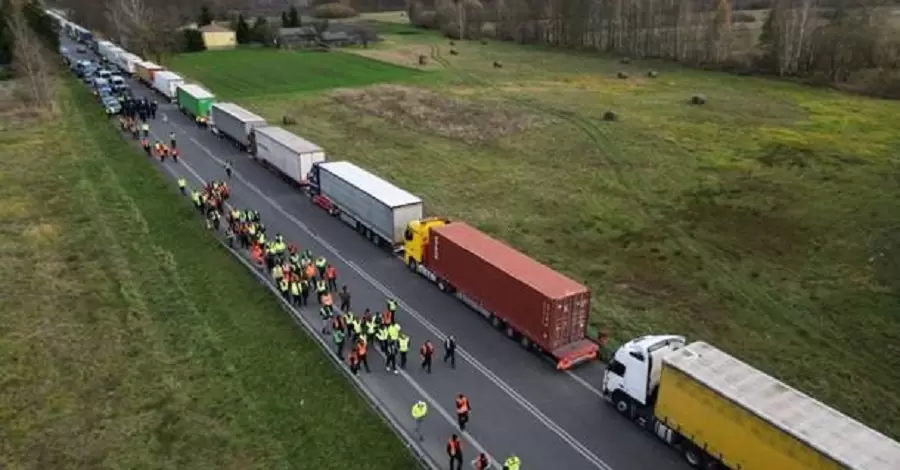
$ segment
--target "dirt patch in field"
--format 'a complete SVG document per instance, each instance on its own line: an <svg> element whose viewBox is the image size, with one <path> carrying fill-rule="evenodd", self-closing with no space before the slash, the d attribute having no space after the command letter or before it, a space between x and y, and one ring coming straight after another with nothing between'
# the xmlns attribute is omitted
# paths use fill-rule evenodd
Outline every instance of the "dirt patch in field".
<svg viewBox="0 0 900 470"><path fill-rule="evenodd" d="M390 120L405 127L472 144L484 142L546 124L548 119L519 108L494 102L478 102L449 97L418 88L390 85L379 85L368 88L336 90L332 95L337 102L355 109Z"/></svg>
<svg viewBox="0 0 900 470"><path fill-rule="evenodd" d="M348 51L368 58L406 67L424 70L429 70L438 69L443 66L430 57L430 46L413 46L408 47L387 50L367 49L348 49ZM420 56L426 56L426 65L421 65L419 61Z"/></svg>

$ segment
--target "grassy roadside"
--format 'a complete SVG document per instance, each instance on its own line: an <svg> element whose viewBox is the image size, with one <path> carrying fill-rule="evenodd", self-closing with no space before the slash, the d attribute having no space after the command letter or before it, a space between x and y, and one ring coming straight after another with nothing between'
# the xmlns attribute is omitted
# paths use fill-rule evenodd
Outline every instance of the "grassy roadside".
<svg viewBox="0 0 900 470"><path fill-rule="evenodd" d="M85 91L68 79L61 88L62 118L23 122L0 135L0 151L6 164L0 174L0 293L0 311L5 312L0 334L0 468L136 468L255 469L259 468L382 469L415 468L415 463L389 430L320 352L248 273L211 240L198 219L161 175L119 137ZM346 451L349 441L366 452Z"/></svg>

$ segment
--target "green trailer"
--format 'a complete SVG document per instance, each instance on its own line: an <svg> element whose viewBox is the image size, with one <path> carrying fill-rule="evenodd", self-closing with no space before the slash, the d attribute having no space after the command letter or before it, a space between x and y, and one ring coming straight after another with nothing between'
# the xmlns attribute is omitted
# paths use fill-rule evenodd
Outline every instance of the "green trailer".
<svg viewBox="0 0 900 470"><path fill-rule="evenodd" d="M212 105L215 101L215 97L212 93L197 85L193 84L179 85L176 91L176 101L181 111L191 117L208 117Z"/></svg>

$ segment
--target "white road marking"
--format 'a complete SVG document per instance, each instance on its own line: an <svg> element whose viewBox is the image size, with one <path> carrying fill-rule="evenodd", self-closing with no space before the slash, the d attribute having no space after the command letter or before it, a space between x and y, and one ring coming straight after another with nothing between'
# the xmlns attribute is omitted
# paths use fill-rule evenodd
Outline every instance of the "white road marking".
<svg viewBox="0 0 900 470"><path fill-rule="evenodd" d="M233 171L232 176L239 181L265 201L272 207L336 257L346 264L365 280L387 297L396 299L401 307L405 310L433 335L442 340L448 337L426 319L422 315L361 268L345 257L334 247L319 236L305 224L289 213L252 183L245 178L237 171ZM460 346L457 350L462 358L468 362L481 373L552 432L569 445L595 467L602 470L613 470L613 468L542 412L534 405L464 349ZM207 148L193 137L189 139L208 156L219 165L224 165L224 161L217 157Z"/></svg>

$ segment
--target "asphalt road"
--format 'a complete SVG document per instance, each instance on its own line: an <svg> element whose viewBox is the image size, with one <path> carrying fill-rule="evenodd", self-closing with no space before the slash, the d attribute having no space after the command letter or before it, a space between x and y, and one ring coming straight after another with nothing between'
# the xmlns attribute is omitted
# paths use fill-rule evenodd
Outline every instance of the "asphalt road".
<svg viewBox="0 0 900 470"><path fill-rule="evenodd" d="M616 413L598 394L603 366L593 363L570 373L557 372L549 361L521 348L457 300L438 291L430 282L408 271L400 260L368 243L345 224L316 207L294 186L179 113L174 105L162 104L156 120L151 123L152 134L166 143L170 132L175 132L182 162L155 163L171 177L184 176L194 188L200 180L225 179L223 165L226 160L233 161L232 202L236 207L258 209L271 234L280 233L289 241L325 257L338 269L338 284L348 285L353 297L353 311L360 312L365 308L381 310L388 295L399 301L398 321L412 339L409 369L398 376L385 372L380 355L370 355L371 374L361 373L360 382L378 400L374 403L410 436L414 427L409 415L410 405L421 398L429 402L430 412L422 430L426 438L420 447L440 469L447 466L444 444L455 428L454 399L459 392L468 395L472 408L470 427L463 437L466 465L482 449L501 463L510 453L520 456L524 469L611 470L681 470L689 468L674 451ZM437 345L450 333L460 341L456 370L437 361L432 375L419 371L416 350L427 337ZM315 308L293 312L315 328L320 324ZM135 94L164 101L142 84L132 84ZM69 42L64 45L73 51L75 46Z"/></svg>

